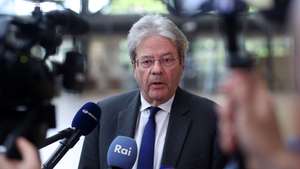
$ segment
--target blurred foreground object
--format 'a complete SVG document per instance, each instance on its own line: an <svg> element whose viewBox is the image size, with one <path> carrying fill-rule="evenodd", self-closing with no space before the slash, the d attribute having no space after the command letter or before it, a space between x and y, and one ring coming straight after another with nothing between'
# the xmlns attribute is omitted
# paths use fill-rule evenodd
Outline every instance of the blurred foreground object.
<svg viewBox="0 0 300 169"><path fill-rule="evenodd" d="M56 78L62 74L57 68L62 66L50 61L49 56L55 54L61 43L63 35L69 35L73 36L82 34L88 32L89 25L74 12L68 9L61 11L51 11L47 13L43 13L37 4L31 16L26 17L8 16L0 16L1 29L0 34L0 105L2 108L2 113L0 123L0 137L1 151L11 158L21 158L16 148L15 143L16 138L20 136L24 136L35 145L38 145L45 137L47 129L55 127L55 107L51 102L52 98L57 94L57 90ZM67 63L68 67L73 63Z"/></svg>

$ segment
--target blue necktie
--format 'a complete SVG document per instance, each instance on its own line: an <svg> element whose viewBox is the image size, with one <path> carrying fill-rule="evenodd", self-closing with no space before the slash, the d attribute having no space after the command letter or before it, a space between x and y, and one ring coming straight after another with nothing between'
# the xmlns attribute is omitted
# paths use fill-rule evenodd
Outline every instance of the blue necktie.
<svg viewBox="0 0 300 169"><path fill-rule="evenodd" d="M154 153L155 135L155 126L156 128L155 119L155 114L161 109L157 107L149 107L150 113L150 115L147 123L144 129L144 132L142 138L137 167L137 169L153 169Z"/></svg>

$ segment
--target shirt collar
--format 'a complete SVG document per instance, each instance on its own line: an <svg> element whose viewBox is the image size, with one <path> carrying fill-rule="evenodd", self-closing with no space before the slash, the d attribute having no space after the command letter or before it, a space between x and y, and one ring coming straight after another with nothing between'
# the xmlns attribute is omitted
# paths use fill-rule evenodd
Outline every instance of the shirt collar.
<svg viewBox="0 0 300 169"><path fill-rule="evenodd" d="M170 113L172 105L172 104L174 100L175 95L173 95L169 100L164 103L159 105L158 107L162 109L164 111L168 113ZM149 102L146 101L142 94L140 94L141 104L140 111L143 111L152 106Z"/></svg>

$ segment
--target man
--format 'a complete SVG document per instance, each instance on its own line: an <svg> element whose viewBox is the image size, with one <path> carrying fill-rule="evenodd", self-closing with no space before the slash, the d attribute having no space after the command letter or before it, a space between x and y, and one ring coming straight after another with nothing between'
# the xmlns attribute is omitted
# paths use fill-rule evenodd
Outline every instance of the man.
<svg viewBox="0 0 300 169"><path fill-rule="evenodd" d="M79 165L79 169L103 169L108 168L106 161L108 148L115 137L121 135L135 138L137 142L139 153L133 169L159 169L163 167L181 169L203 169L222 168L224 160L217 147L215 110L214 109L215 104L209 100L189 93L178 87L184 68L184 61L188 45L186 38L173 22L166 18L158 15L149 15L143 17L131 27L128 37L128 45L133 68L134 76L140 89L107 98L99 102L102 112L100 125L85 139ZM151 143L154 150L149 153L144 153L145 145L149 144L145 143L144 134L148 132L148 121L154 116L156 129L154 129L155 134L154 143ZM151 107L158 107L159 111L153 116L149 109ZM152 162L145 163L149 158Z"/></svg>

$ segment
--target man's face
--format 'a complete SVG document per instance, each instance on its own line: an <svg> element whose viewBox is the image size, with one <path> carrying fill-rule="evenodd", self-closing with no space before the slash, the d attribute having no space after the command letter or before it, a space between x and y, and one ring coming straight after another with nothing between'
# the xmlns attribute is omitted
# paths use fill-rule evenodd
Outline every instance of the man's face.
<svg viewBox="0 0 300 169"><path fill-rule="evenodd" d="M183 68L183 61L180 61L178 51L174 43L170 40L164 37L156 35L158 36L150 36L145 38L141 42L137 47L136 52L136 60L134 66L134 75L136 79L142 94L149 103L153 105L158 105L165 102L169 99L174 95L179 83L182 74Z"/></svg>

